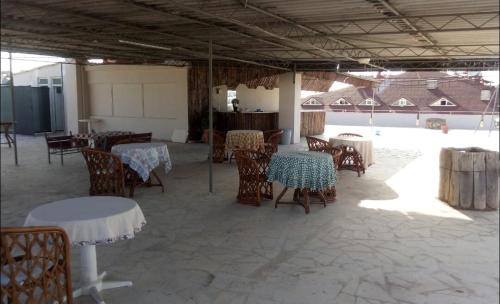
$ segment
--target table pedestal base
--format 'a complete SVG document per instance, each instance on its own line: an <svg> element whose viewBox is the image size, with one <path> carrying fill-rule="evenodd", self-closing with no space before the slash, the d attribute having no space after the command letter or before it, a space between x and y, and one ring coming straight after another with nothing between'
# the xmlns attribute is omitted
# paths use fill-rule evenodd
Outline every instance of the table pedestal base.
<svg viewBox="0 0 500 304"><path fill-rule="evenodd" d="M313 191L307 188L301 189L303 188L296 188L294 191L293 202L280 202L281 198L282 198L289 188L286 186L276 199L275 208L277 208L279 204L297 204L303 206L307 215L310 211L310 204L319 204L317 203L323 204L326 208L326 204L335 200L327 199L323 190L315 190ZM310 202L309 197L310 194L314 195L317 194L320 198L320 202ZM304 200L303 203L300 198L302 193Z"/></svg>
<svg viewBox="0 0 500 304"><path fill-rule="evenodd" d="M81 287L73 291L73 299L82 295L90 295L96 303L103 304L105 303L100 293L103 290L115 288L132 286L132 281L104 281L104 277L108 274L106 272L102 272L99 276L97 272L96 247L95 244L81 247Z"/></svg>

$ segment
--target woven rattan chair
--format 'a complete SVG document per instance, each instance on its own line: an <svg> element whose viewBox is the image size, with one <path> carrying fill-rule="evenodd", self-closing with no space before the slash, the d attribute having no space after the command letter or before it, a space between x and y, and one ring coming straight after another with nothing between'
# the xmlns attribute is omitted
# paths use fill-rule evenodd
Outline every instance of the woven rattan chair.
<svg viewBox="0 0 500 304"><path fill-rule="evenodd" d="M277 133L283 134L283 130L279 129L272 129L274 130L269 130L263 131L264 142L269 142L269 138L273 135Z"/></svg>
<svg viewBox="0 0 500 304"><path fill-rule="evenodd" d="M307 143L308 145L309 151L313 151L329 153L333 156L334 163L337 170L340 163L342 155L342 149L337 147L333 147L330 143L324 140L320 139L314 137L306 136Z"/></svg>
<svg viewBox="0 0 500 304"><path fill-rule="evenodd" d="M73 303L70 267L70 248L68 238L64 230L58 227L6 227L0 228L1 242L1 298L1 303L19 304L24 303L36 304L57 303Z"/></svg>
<svg viewBox="0 0 500 304"><path fill-rule="evenodd" d="M213 133L213 155L212 155L214 164L215 163L223 163L226 158L225 133L218 131L214 130Z"/></svg>
<svg viewBox="0 0 500 304"><path fill-rule="evenodd" d="M265 137L264 149L265 153L271 158L272 154L277 152L279 143L280 143L281 137L284 131L282 130L272 130L273 132L266 139Z"/></svg>
<svg viewBox="0 0 500 304"><path fill-rule="evenodd" d="M365 171L362 156L354 147L345 145L344 146L340 146L342 150L342 155L338 169L341 170L350 170L358 172L358 177L360 177L360 172L362 171L364 175ZM363 137L362 135L354 133L341 133L337 136L344 137Z"/></svg>
<svg viewBox="0 0 500 304"><path fill-rule="evenodd" d="M119 157L110 153L93 149L86 148L82 150L82 154L86 162L90 177L90 184L89 195L125 196L125 173L123 164Z"/></svg>
<svg viewBox="0 0 500 304"><path fill-rule="evenodd" d="M354 147L345 145L338 146L342 149L342 154L341 159L339 163L338 170L350 170L358 172L358 177L360 177L360 172L366 173L365 172L363 160L361 155Z"/></svg>
<svg viewBox="0 0 500 304"><path fill-rule="evenodd" d="M239 181L238 201L243 204L249 204L259 206L262 198L273 199L273 189L272 182L267 182L267 173L270 159L266 154L258 151L246 150L235 150L234 153L238 167L239 177Z"/></svg>

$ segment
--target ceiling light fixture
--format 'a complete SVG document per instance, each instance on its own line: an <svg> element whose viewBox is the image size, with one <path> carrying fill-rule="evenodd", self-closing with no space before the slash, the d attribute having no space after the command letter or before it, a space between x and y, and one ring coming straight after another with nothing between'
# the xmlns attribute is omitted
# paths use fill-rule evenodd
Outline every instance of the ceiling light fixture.
<svg viewBox="0 0 500 304"><path fill-rule="evenodd" d="M142 43L130 41L124 40L117 40L121 43L137 46L139 46L149 48L153 48L157 49L166 50L168 51L173 50L169 47L166 47L154 45Z"/></svg>

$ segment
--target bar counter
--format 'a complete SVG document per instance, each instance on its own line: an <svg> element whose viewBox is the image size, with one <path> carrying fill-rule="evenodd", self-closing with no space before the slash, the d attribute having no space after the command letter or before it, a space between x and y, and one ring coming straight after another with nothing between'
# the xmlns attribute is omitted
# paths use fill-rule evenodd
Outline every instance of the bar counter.
<svg viewBox="0 0 500 304"><path fill-rule="evenodd" d="M265 131L267 130L278 129L278 121L279 113L275 112L241 112L237 113L233 112L214 112L214 128L219 131L240 130L260 130Z"/></svg>

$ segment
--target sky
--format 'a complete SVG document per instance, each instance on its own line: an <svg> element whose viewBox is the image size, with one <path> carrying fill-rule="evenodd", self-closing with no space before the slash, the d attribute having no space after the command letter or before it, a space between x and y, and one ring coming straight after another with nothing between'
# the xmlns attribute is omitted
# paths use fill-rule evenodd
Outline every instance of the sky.
<svg viewBox="0 0 500 304"><path fill-rule="evenodd" d="M13 62L12 60L13 73L15 73L27 70L46 65L49 65L58 62L63 62L66 60L63 58L55 57L38 55L17 53L13 53ZM9 60L9 52L1 52L1 71L10 71Z"/></svg>

